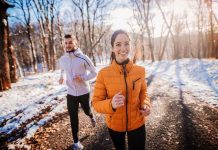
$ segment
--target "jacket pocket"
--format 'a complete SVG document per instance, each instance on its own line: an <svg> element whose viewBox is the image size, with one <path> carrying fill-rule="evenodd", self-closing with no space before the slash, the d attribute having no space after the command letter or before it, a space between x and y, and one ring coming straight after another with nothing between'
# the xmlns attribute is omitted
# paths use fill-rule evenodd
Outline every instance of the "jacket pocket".
<svg viewBox="0 0 218 150"><path fill-rule="evenodd" d="M137 81L141 79L142 78L138 78L132 81L133 87L133 91L135 89L135 85Z"/></svg>

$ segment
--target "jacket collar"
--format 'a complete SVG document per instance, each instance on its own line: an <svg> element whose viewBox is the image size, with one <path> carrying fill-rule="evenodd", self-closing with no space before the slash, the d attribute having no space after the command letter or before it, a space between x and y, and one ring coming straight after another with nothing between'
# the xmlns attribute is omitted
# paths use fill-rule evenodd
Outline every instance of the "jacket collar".
<svg viewBox="0 0 218 150"><path fill-rule="evenodd" d="M80 48L75 49L77 50L67 51L66 50L65 55L69 57L73 58L82 54L82 50L81 52Z"/></svg>
<svg viewBox="0 0 218 150"><path fill-rule="evenodd" d="M119 64L115 61L117 60L113 60L111 65L114 69L115 70L120 73L123 73L123 68L122 64ZM126 70L128 74L133 66L133 63L130 59L127 64L123 64L126 65Z"/></svg>

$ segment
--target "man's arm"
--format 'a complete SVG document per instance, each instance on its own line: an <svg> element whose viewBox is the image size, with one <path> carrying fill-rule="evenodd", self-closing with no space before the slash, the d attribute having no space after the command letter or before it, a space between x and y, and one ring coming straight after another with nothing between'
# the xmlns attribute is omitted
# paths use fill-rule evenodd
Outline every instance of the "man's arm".
<svg viewBox="0 0 218 150"><path fill-rule="evenodd" d="M87 61L85 64L86 69L90 72L87 74L82 75L81 78L85 81L91 80L92 79L96 77L97 73L97 71L92 62L88 56L84 55L84 57Z"/></svg>

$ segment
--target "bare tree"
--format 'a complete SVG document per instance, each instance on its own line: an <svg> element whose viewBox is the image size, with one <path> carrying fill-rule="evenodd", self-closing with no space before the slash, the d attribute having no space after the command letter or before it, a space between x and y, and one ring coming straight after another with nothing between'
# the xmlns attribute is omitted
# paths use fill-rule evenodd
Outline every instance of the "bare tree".
<svg viewBox="0 0 218 150"><path fill-rule="evenodd" d="M183 57L184 52L183 54L182 51L182 45L181 47L182 43L182 32L184 29L184 25L183 21L184 23L183 19L179 18L181 17L176 17L175 20L175 24L172 26L175 34L174 35L174 41L175 39L174 43L175 42L174 44L176 48L174 52L174 58L178 59Z"/></svg>
<svg viewBox="0 0 218 150"><path fill-rule="evenodd" d="M31 24L31 15L30 10L32 9L31 6L31 1L25 0L14 0L10 1L15 5L15 7L19 9L22 13L22 16L12 16L18 19L19 21L25 25L28 39L30 44L31 55L31 59L32 65L34 72L37 72L37 64L39 63L37 63L35 47L32 37L31 33L33 28L33 26Z"/></svg>
<svg viewBox="0 0 218 150"><path fill-rule="evenodd" d="M186 55L190 56L190 53L192 53L193 49L191 38L191 32L189 23L188 19L188 15L186 11L184 15L184 16L186 28L188 33L186 33L186 38L187 36L186 41L188 41L184 44L186 44L186 48L189 50L187 54Z"/></svg>
<svg viewBox="0 0 218 150"><path fill-rule="evenodd" d="M59 36L60 43L61 45L60 44L61 50L63 53L64 51L64 47L63 34L63 25L60 20L60 16L58 12L57 19L57 28Z"/></svg>
<svg viewBox="0 0 218 150"><path fill-rule="evenodd" d="M44 61L47 65L48 70L54 70L56 67L56 51L54 41L54 18L54 14L56 11L55 6L61 1L59 0L33 0L33 4L35 9L33 9L35 15L40 25L41 33L42 40L44 49L44 54L45 56Z"/></svg>
<svg viewBox="0 0 218 150"><path fill-rule="evenodd" d="M197 38L197 57L200 59L202 57L201 53L203 53L203 42L204 44L203 37L203 29L204 19L203 21L204 13L202 0L196 0L194 4L194 6L198 6L194 8L196 9L194 9L197 20L197 29L198 33ZM189 30L189 26L187 22L186 25ZM204 51L206 51L205 49Z"/></svg>
<svg viewBox="0 0 218 150"><path fill-rule="evenodd" d="M44 14L45 14L43 7L44 5L44 7L46 6L41 3L45 1L39 1L33 0L33 6L36 8L34 9L33 10L33 11L35 15L36 19L37 19L40 26L41 34L40 34L41 36L43 48L44 55L43 56L42 55L44 64L46 64L48 70L50 70L51 66L50 61L50 56L48 50L48 34L46 29L45 20Z"/></svg>
<svg viewBox="0 0 218 150"><path fill-rule="evenodd" d="M138 17L136 14L135 16L137 20L137 22L141 30L142 34L141 38L142 38L143 42L144 40L144 34L142 33L146 33L144 31L145 28L146 30L146 31L148 39L148 46L150 51L152 62L156 61L155 60L154 55L154 51L153 38L151 34L151 29L149 20L152 21L148 18L150 18L150 12L151 0L139 0L141 1L135 0L131 0L131 4L132 3L134 8L135 8L134 10L138 12ZM143 58L144 60L144 55ZM143 48L144 50L144 47Z"/></svg>
<svg viewBox="0 0 218 150"><path fill-rule="evenodd" d="M132 39L133 39L132 43L133 43L134 54L133 55L133 62L137 62L135 61L141 57L140 49L139 51L138 46L141 46L143 44L138 45L139 35L134 27L134 26L131 22L127 22L127 23L129 26L131 30L132 36L131 40Z"/></svg>
<svg viewBox="0 0 218 150"><path fill-rule="evenodd" d="M10 71L8 55L8 35L9 37L8 29L7 14L6 12L9 7L12 7L12 5L10 5L3 0L0 0L0 61L0 90L6 90L10 88L11 88L11 84Z"/></svg>
<svg viewBox="0 0 218 150"><path fill-rule="evenodd" d="M213 13L212 4L213 4L212 0L205 0L206 5L207 4L209 15L210 31L209 30L210 35L209 42L210 43L209 46L210 53L210 57L213 57L218 58L218 54L217 56L216 51L214 43L215 39L214 41L214 28L213 17Z"/></svg>
<svg viewBox="0 0 218 150"><path fill-rule="evenodd" d="M18 69L17 63L17 59L15 55L14 47L10 44L9 45L8 50L10 51L8 52L9 54L10 70L10 75L11 81L12 83L16 83L18 79L17 72L17 67Z"/></svg>
<svg viewBox="0 0 218 150"><path fill-rule="evenodd" d="M49 19L50 17L49 21L50 19L48 26L49 24L49 38L50 54L51 58L52 70L55 70L56 68L56 50L54 42L54 18L55 4L56 0L47 0L47 1L49 8L48 13L49 11Z"/></svg>
<svg viewBox="0 0 218 150"><path fill-rule="evenodd" d="M172 28L173 22L173 20L170 21L172 22L171 25L168 23L166 16L159 3L157 0L155 0L156 3L162 15L164 21L168 29L172 39L174 50L174 54L173 58L175 59L179 57L176 55L178 53L178 49L177 49L174 35L171 28ZM175 18L173 17L174 15L174 10L171 15L171 18Z"/></svg>
<svg viewBox="0 0 218 150"><path fill-rule="evenodd" d="M17 64L16 62L17 60L15 53L14 48L11 42L11 37L9 36L10 34L8 33L10 33L9 30L9 26L7 29L7 33L9 34L7 37L8 45L8 54L10 69L10 78L12 83L16 83L18 79L17 72L17 67L18 69ZM9 25L8 20L5 20L7 21L7 25L8 23Z"/></svg>
<svg viewBox="0 0 218 150"><path fill-rule="evenodd" d="M95 58L94 56L94 52L96 48L96 47L105 34L111 28L109 27L105 27L103 23L106 14L105 11L110 3L110 1L104 0L96 0L98 1L90 0L72 0L73 3L76 8L77 8L81 18L82 18L81 22L84 48L85 53L87 53L92 59L94 64L96 64Z"/></svg>
<svg viewBox="0 0 218 150"><path fill-rule="evenodd" d="M161 61L163 58L167 46L168 38L170 33L170 30L168 30L167 34L164 40L164 44L163 44L163 47L161 46L160 53L159 53L159 61ZM174 14L171 14L170 27L172 26L172 23L173 23L173 17L174 17ZM161 36L162 37L162 36ZM161 45L161 44L160 45Z"/></svg>
<svg viewBox="0 0 218 150"><path fill-rule="evenodd" d="M26 70L30 71L30 70L32 67L31 58L31 54L29 50L29 42L26 31L26 28L23 23L22 25L20 22L15 25L10 27L10 31L11 43L13 43L8 45L13 45L14 51L15 49L15 54L18 60L15 61L19 62L16 64L19 64L23 67L21 68L25 68L24 72ZM34 35L33 33L32 35ZM33 39L34 41L34 38Z"/></svg>

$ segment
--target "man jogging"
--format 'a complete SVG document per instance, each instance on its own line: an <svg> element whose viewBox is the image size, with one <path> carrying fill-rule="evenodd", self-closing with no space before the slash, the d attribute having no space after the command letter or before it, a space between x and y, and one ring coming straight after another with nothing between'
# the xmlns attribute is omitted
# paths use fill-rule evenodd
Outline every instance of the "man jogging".
<svg viewBox="0 0 218 150"><path fill-rule="evenodd" d="M69 34L68 34L64 36L65 44L65 50L66 52L60 59L61 76L59 80L59 84L63 84L64 79L63 78L63 74L65 71L66 75L66 84L68 88L67 101L67 106L70 117L71 126L74 143L73 145L73 149L77 150L78 149L83 149L83 145L79 142L78 133L79 125L78 112L79 102L86 115L89 116L93 127L95 126L96 122L94 117L91 111L90 106L89 100L90 94L90 90L87 81L97 76L97 72L92 62L88 56L84 55L80 49L79 47L78 49L77 41L75 37Z"/></svg>

